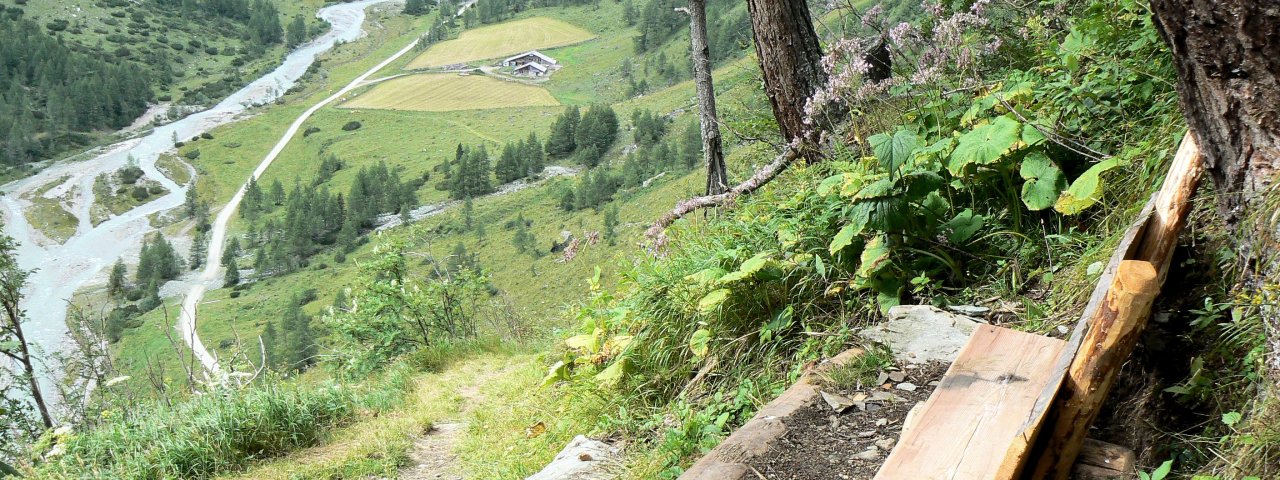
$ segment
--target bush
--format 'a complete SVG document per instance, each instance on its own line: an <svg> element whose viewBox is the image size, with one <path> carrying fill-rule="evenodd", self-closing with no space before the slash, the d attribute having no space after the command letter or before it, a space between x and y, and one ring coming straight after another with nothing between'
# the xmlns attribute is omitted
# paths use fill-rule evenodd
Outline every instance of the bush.
<svg viewBox="0 0 1280 480"><path fill-rule="evenodd" d="M143 170L136 166L127 166L118 171L117 177L122 184L131 185L137 182L144 174Z"/></svg>
<svg viewBox="0 0 1280 480"><path fill-rule="evenodd" d="M150 192L149 194L148 189L142 186L136 186L130 190L130 196L137 201L142 201L150 197Z"/></svg>
<svg viewBox="0 0 1280 480"><path fill-rule="evenodd" d="M184 155L184 157L190 160L195 160L200 157L201 153L199 149L194 149L187 151Z"/></svg>
<svg viewBox="0 0 1280 480"><path fill-rule="evenodd" d="M320 128L312 126L305 129L303 133L304 138L316 133L320 132L321 130Z"/></svg>
<svg viewBox="0 0 1280 480"><path fill-rule="evenodd" d="M360 129L362 126L361 122L357 121L350 121L342 127L342 130L347 131L352 131Z"/></svg>

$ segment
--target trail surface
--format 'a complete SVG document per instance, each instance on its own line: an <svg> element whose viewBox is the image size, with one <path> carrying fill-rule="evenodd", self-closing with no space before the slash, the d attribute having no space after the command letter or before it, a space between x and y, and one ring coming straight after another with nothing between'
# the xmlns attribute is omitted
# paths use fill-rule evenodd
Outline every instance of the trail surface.
<svg viewBox="0 0 1280 480"><path fill-rule="evenodd" d="M222 270L220 263L229 222L243 198L245 189L243 185L220 211L212 225L209 245L204 268L188 291L184 299L176 327L184 340L207 371L216 377L223 374L215 356L206 349L196 331L198 306L209 285L218 280ZM275 145L252 173L254 179L260 177L296 135L303 125L314 113L364 84L369 77L414 49L418 42L417 38L401 50L370 69L330 96L312 106L296 118Z"/></svg>

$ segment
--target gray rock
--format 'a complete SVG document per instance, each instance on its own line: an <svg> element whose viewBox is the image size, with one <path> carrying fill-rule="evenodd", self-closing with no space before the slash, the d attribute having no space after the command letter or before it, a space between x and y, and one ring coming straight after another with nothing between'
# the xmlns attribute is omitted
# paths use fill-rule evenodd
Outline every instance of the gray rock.
<svg viewBox="0 0 1280 480"><path fill-rule="evenodd" d="M904 382L899 384L895 388L899 390L906 391L914 391L918 388L914 383Z"/></svg>
<svg viewBox="0 0 1280 480"><path fill-rule="evenodd" d="M859 332L862 337L888 345L898 360L919 364L937 361L950 363L954 360L976 327L984 322L972 318L944 311L928 305L894 306L888 313L888 320L882 324L870 327Z"/></svg>
<svg viewBox="0 0 1280 480"><path fill-rule="evenodd" d="M606 443L589 439L582 435L578 435L541 471L527 478L526 480L611 480L617 477L617 466L620 455L619 449Z"/></svg>

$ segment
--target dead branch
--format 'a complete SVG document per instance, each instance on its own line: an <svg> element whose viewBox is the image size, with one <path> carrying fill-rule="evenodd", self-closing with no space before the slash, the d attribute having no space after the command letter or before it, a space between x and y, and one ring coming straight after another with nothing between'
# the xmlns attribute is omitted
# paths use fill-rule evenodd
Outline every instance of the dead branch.
<svg viewBox="0 0 1280 480"><path fill-rule="evenodd" d="M722 206L732 203L740 196L754 192L775 178L798 158L804 148L788 146L783 152L770 163L758 171L749 179L732 187L728 192L720 194L696 197L679 202L674 209L661 217L646 231L646 236L652 240L658 240L664 236L665 229L677 220L699 209Z"/></svg>

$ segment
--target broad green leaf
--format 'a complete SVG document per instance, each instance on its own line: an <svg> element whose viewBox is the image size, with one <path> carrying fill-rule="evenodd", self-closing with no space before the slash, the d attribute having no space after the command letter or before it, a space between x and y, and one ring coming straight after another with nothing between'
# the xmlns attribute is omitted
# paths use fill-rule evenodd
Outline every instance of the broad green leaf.
<svg viewBox="0 0 1280 480"><path fill-rule="evenodd" d="M704 296L699 302L697 308L699 312L708 312L713 310L723 303L729 296L731 292L728 288L721 288L712 291Z"/></svg>
<svg viewBox="0 0 1280 480"><path fill-rule="evenodd" d="M1161 480L1167 477L1171 471L1174 460L1167 460L1159 466L1156 470L1152 472L1151 477L1152 480Z"/></svg>
<svg viewBox="0 0 1280 480"><path fill-rule="evenodd" d="M838 175L833 175L826 178L821 182L819 184L817 188L817 193L822 196L830 194L833 189L845 182L847 174L836 174Z"/></svg>
<svg viewBox="0 0 1280 480"><path fill-rule="evenodd" d="M868 241L862 252L860 263L857 272L857 276L864 278L869 278L873 276L889 264L890 256L890 248L887 236L882 234L875 237Z"/></svg>
<svg viewBox="0 0 1280 480"><path fill-rule="evenodd" d="M883 178L867 185L860 189L855 197L855 200L861 200L884 197L892 194L895 182L887 178Z"/></svg>
<svg viewBox="0 0 1280 480"><path fill-rule="evenodd" d="M1043 133L1032 125L1028 124L1022 130L1022 142L1028 146L1034 146L1039 145L1045 142L1046 138Z"/></svg>
<svg viewBox="0 0 1280 480"><path fill-rule="evenodd" d="M916 151L917 158L932 162L936 161L938 165L942 165L944 160L949 156L954 148L956 141L955 137L946 137L930 145Z"/></svg>
<svg viewBox="0 0 1280 480"><path fill-rule="evenodd" d="M854 238L861 230L865 225L865 221L862 225L847 224L841 229L833 239L829 246L829 251L831 255L835 255L851 244Z"/></svg>
<svg viewBox="0 0 1280 480"><path fill-rule="evenodd" d="M769 252L761 252L743 262L739 269L723 276L719 279L719 283L725 283L737 281L749 278L766 266L771 255Z"/></svg>
<svg viewBox="0 0 1280 480"><path fill-rule="evenodd" d="M986 165L994 163L1015 148L1018 144L1020 139L1021 123L1007 116L997 117L992 123L976 127L958 139L956 148L952 152L948 168L953 175L960 176L970 164Z"/></svg>
<svg viewBox="0 0 1280 480"><path fill-rule="evenodd" d="M16 340L10 340L6 341L0 342L0 352L14 353L20 350L20 343Z"/></svg>
<svg viewBox="0 0 1280 480"><path fill-rule="evenodd" d="M694 355L700 358L705 356L709 349L709 343L711 339L711 335L710 331L704 328L700 328L693 333L689 340L688 344L691 351Z"/></svg>
<svg viewBox="0 0 1280 480"><path fill-rule="evenodd" d="M1242 417L1242 414L1238 412L1233 411L1226 413L1222 414L1222 423L1228 426L1233 426L1241 421Z"/></svg>
<svg viewBox="0 0 1280 480"><path fill-rule="evenodd" d="M684 279L687 281L702 285L703 284L708 284L720 278L726 273L724 269L719 267L710 267L688 275Z"/></svg>
<svg viewBox="0 0 1280 480"><path fill-rule="evenodd" d="M1101 199L1104 185L1101 178L1101 174L1121 165L1121 161L1113 157L1093 165L1083 173L1063 192L1054 205L1055 210L1065 215L1075 215L1097 203Z"/></svg>
<svg viewBox="0 0 1280 480"><path fill-rule="evenodd" d="M967 241L975 235L983 226L985 222L985 218L981 215L975 215L971 209L965 209L944 225L944 230L949 231L948 238L951 243L956 244L961 244Z"/></svg>
<svg viewBox="0 0 1280 480"><path fill-rule="evenodd" d="M874 135L868 139L876 156L888 172L896 172L900 166L906 163L918 147L919 139L915 132L904 129L899 129L892 136L885 134Z"/></svg>
<svg viewBox="0 0 1280 480"><path fill-rule="evenodd" d="M1037 211L1046 209L1053 206L1059 195L1066 187L1066 181L1059 167L1042 152L1033 152L1025 157L1020 168L1020 176L1026 180L1022 188L1022 200L1030 210Z"/></svg>
<svg viewBox="0 0 1280 480"><path fill-rule="evenodd" d="M597 344L599 338L598 334L584 334L571 337L565 340L565 345L571 349L580 350L588 352L594 352L598 349Z"/></svg>
<svg viewBox="0 0 1280 480"><path fill-rule="evenodd" d="M549 368L548 373L544 378L542 382L542 386L548 386L558 382L556 381L568 380L569 376L568 365L563 361L558 361Z"/></svg>
<svg viewBox="0 0 1280 480"><path fill-rule="evenodd" d="M936 191L944 185L945 181L942 176L930 171L917 171L902 176L902 182L906 188L906 195L907 201L916 201L924 198L929 194Z"/></svg>
<svg viewBox="0 0 1280 480"><path fill-rule="evenodd" d="M609 366L595 376L596 382L601 385L607 387L615 386L625 375L629 362L627 358L623 357L618 359Z"/></svg>

